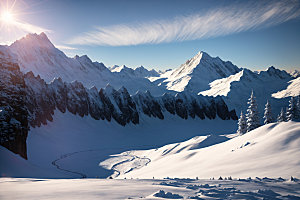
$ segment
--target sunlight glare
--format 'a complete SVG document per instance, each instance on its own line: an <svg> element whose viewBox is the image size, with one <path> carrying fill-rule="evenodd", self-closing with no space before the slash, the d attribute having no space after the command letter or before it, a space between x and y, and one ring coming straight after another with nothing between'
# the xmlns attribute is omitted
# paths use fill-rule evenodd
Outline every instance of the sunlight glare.
<svg viewBox="0 0 300 200"><path fill-rule="evenodd" d="M1 18L0 18L2 22L6 23L7 24L12 24L14 22L14 18L12 13L7 11L5 11L1 14Z"/></svg>

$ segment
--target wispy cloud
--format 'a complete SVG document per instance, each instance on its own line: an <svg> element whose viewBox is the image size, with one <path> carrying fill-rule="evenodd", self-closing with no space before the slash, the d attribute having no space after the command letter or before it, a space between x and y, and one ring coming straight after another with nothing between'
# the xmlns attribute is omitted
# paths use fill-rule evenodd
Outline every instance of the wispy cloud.
<svg viewBox="0 0 300 200"><path fill-rule="evenodd" d="M10 24L5 24L7 23L1 21L1 18L0 21L0 29L1 31L0 44L6 44L8 45L15 41L17 39L22 37L26 34L31 33L38 33L38 34L42 32L51 33L52 31L48 29L31 24L25 22L17 21L16 20L9 23Z"/></svg>
<svg viewBox="0 0 300 200"><path fill-rule="evenodd" d="M268 2L260 1L237 5L214 9L202 14L196 14L188 16L179 16L171 20L161 20L137 24L123 24L104 27L97 27L93 30L73 38L68 42L69 44L90 45L113 46L121 46L145 44L153 44L166 43L176 41L183 41L200 39L227 35L250 30L268 27L280 24L300 16L299 1L297 0L292 0L290 1L266 1Z"/></svg>
<svg viewBox="0 0 300 200"><path fill-rule="evenodd" d="M77 50L77 48L72 47L64 45L55 45L56 48L63 50Z"/></svg>
<svg viewBox="0 0 300 200"><path fill-rule="evenodd" d="M47 33L51 32L51 31L45 28L41 27L31 24L23 22L18 21L14 21L11 25L12 25L17 29L23 30L25 32L30 33L34 33L49 32Z"/></svg>

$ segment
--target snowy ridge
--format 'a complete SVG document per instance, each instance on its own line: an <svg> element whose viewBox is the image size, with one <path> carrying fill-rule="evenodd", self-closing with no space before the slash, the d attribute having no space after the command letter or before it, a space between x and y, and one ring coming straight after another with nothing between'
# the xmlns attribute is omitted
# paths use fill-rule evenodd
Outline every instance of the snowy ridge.
<svg viewBox="0 0 300 200"><path fill-rule="evenodd" d="M273 92L272 97L277 98L279 99L288 97L292 96L296 96L300 95L300 77L297 78L293 80L289 81L289 84L286 89L285 89L281 91L276 92L278 93L274 93Z"/></svg>
<svg viewBox="0 0 300 200"><path fill-rule="evenodd" d="M138 67L135 69L130 68L125 66L125 65L120 66L114 65L114 66L110 68L111 72L116 72L125 75L138 77L143 78L152 77L156 77L160 75L160 74L153 69L152 70L148 70L142 66Z"/></svg>
<svg viewBox="0 0 300 200"><path fill-rule="evenodd" d="M210 96L223 96L225 101L230 108L235 108L239 114L241 110L245 113L247 107L246 103L250 95L252 90L253 90L258 102L259 110L262 114L264 104L269 100L272 106L273 114L277 115L280 111L282 107L287 106L287 101L283 99L276 99L272 98L272 94L286 88L291 80L293 79L286 71L277 69L273 67L269 67L266 71L261 71L257 73L247 69L243 69L243 70L237 73L226 78L216 80L210 83L210 89L205 91L200 92L199 94ZM299 89L295 88L294 91L300 91Z"/></svg>
<svg viewBox="0 0 300 200"><path fill-rule="evenodd" d="M153 84L145 77L158 75L157 71L149 71L143 67L138 68L135 70L125 67L121 73L112 73L103 63L93 62L91 60L87 55L79 56L72 58L67 57L64 53L55 47L44 32L40 34L29 34L5 48L10 50L11 54L19 65L22 72L25 73L32 71L35 76L39 75L43 79L48 83L57 78L61 78L66 82L72 82L76 80L82 83L85 87L89 88L95 86L98 88L104 88L108 83L117 88L125 86L132 95L139 90L145 91L150 90L155 95L162 95L166 90Z"/></svg>
<svg viewBox="0 0 300 200"><path fill-rule="evenodd" d="M232 81L233 82L241 81L240 80L243 75L244 71L244 70L241 71L228 77L220 79L218 79L208 84L210 85L211 89L198 93L201 94L205 96L227 96L227 95L230 91Z"/></svg>
<svg viewBox="0 0 300 200"><path fill-rule="evenodd" d="M191 91L197 93L203 90L208 89L208 84L213 81L220 78L224 78L233 74L237 73L240 69L229 61L225 62L218 57L214 58L210 56L206 53L201 51L195 56L187 61L178 68L164 73L160 77L163 82L166 86L168 90L173 90L179 92L184 90ZM157 79L151 79L152 81Z"/></svg>
<svg viewBox="0 0 300 200"><path fill-rule="evenodd" d="M295 78L296 78L300 77L300 71L299 70L295 70L291 72L290 71L290 75Z"/></svg>
<svg viewBox="0 0 300 200"><path fill-rule="evenodd" d="M123 162L119 168L123 169L123 173L118 178L130 177L135 178L150 178L154 177L159 178L169 177L188 178L198 177L205 178L218 177L220 176L227 177L231 176L244 178L251 177L279 177L279 176L287 178L291 176L300 176L299 170L300 146L300 122L283 122L265 125L252 131L219 144L202 148L192 148L204 142L206 137L197 137L182 143L167 145L157 149L132 151L116 155L112 158L100 163L107 167L111 166L125 156L134 156L151 160L147 165L137 167L133 170L125 171L132 167L133 163L129 162Z"/></svg>
<svg viewBox="0 0 300 200"><path fill-rule="evenodd" d="M140 90L144 92L148 90L155 96L160 96L166 92L179 92L186 91L196 93L202 92L206 95L213 96L222 95L226 96L232 90L236 90L236 88L230 86L232 82L244 82L244 80L239 80L239 77L250 76L245 79L256 82L255 87L251 86L254 90L258 88L262 90L268 81L276 81L277 86L272 89L272 94L281 90L287 87L287 82L297 75L297 70L292 76L283 71L280 72L276 69L271 67L265 72L256 73L245 69L242 75L241 69L231 63L232 62L222 60L218 57L213 58L208 54L202 51L184 63L179 68L162 72L157 72L154 70L148 70L142 66L135 69L130 68L124 65L120 66L115 65L109 69L102 63L94 62L87 56L76 56L72 58L67 57L64 53L56 48L44 33L38 34L30 34L14 43L1 49L10 52L10 56L17 60L21 70L24 73L32 71L35 76L39 75L43 79L48 83L54 79L60 77L65 82L69 83L76 80L82 83L85 87L90 88L94 86L98 88L104 88L108 83L115 88L125 87L131 95ZM247 88L244 92L250 94ZM266 93L271 97L270 91Z"/></svg>

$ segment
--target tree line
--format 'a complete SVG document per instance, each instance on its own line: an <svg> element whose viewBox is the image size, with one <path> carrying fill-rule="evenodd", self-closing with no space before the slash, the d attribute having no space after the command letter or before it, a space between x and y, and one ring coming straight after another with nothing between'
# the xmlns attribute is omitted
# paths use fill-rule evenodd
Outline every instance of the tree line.
<svg viewBox="0 0 300 200"><path fill-rule="evenodd" d="M249 105L247 111L246 115L245 116L241 110L241 113L238 122L238 129L237 133L242 134L248 132L257 128L261 125L260 123L260 119L258 110L258 106L253 91L252 92L250 97L248 100L247 104ZM294 98L293 95L289 101L289 104L287 108L282 108L277 118L277 122L282 122L298 120L300 119L300 95ZM273 117L271 106L269 102L269 101L265 104L264 115L264 124L267 124L275 122L275 120Z"/></svg>

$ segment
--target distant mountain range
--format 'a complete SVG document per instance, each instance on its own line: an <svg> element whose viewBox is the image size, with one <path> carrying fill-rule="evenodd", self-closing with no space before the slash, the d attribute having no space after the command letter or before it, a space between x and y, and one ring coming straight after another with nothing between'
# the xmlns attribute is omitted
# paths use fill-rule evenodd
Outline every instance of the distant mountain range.
<svg viewBox="0 0 300 200"><path fill-rule="evenodd" d="M227 96L223 91L228 91L233 83L239 81L241 76L248 78L242 78L241 81L248 80L252 78L260 79L256 87L250 89L254 90L262 84L269 81L273 81L278 78L287 82L276 87L271 91L277 92L287 88L289 81L299 76L299 71L296 70L290 74L272 67L266 71L256 72L249 70L240 68L228 61L223 61L218 57L214 58L205 52L201 51L178 68L164 72L152 70L148 70L143 66L133 69L124 65L120 66L116 65L108 68L102 63L92 61L87 55L70 58L54 46L44 32L40 34L30 34L15 42L9 46L5 46L7 49L17 61L20 67L20 70L24 73L32 71L35 76L39 75L43 79L47 82L51 82L54 79L60 77L63 81L70 82L77 80L82 83L85 87L89 88L94 86L98 88L104 88L108 83L116 89L123 87L127 88L130 94L134 94L138 91L149 91L155 96L159 96L166 92L177 92L186 91L197 94L200 92L205 95L214 96L218 95L223 96ZM216 92L217 84L220 92Z"/></svg>

